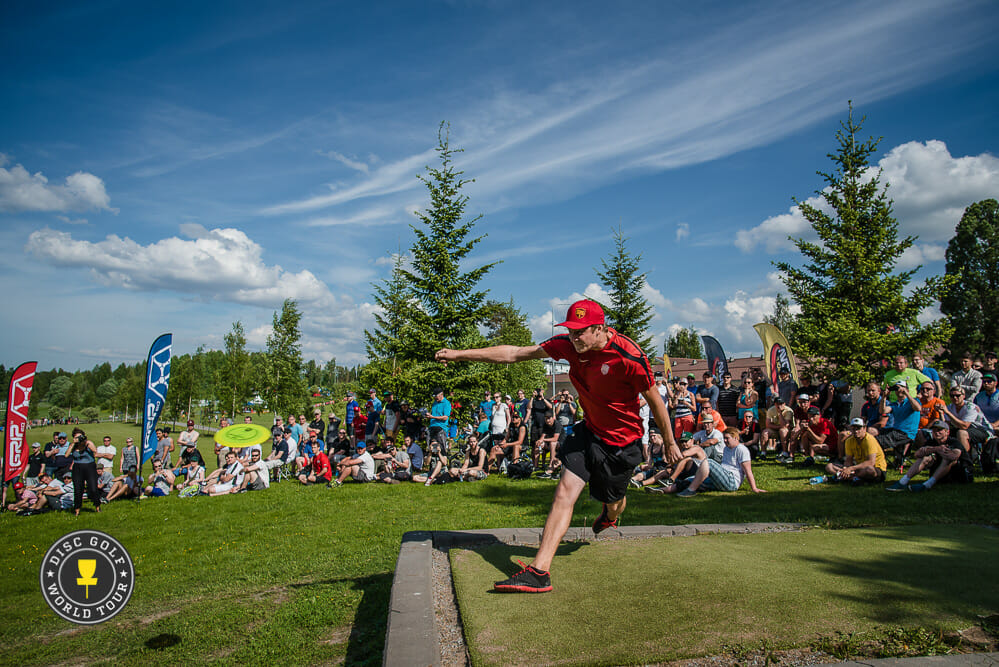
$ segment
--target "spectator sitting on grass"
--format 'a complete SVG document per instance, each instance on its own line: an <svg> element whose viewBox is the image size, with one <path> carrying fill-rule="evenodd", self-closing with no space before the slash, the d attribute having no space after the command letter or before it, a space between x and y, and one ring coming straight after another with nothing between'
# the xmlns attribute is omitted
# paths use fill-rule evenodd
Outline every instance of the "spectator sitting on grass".
<svg viewBox="0 0 999 667"><path fill-rule="evenodd" d="M784 401L780 396L776 395L772 406L766 410L766 427L761 434L761 449L766 450L772 447L777 453L779 459L787 458L787 443L788 437L794 425L793 409L785 405Z"/></svg>
<svg viewBox="0 0 999 667"><path fill-rule="evenodd" d="M385 452L372 454L373 459L384 460L384 467L377 475L378 481L391 484L396 484L402 481L408 481L412 479L412 474L410 470L411 462L408 453L397 448L393 439L387 437L385 443Z"/></svg>
<svg viewBox="0 0 999 667"><path fill-rule="evenodd" d="M748 410L743 413L741 422L739 426L740 432L740 442L747 446L754 460L765 453L760 446L761 434L759 424L756 419L755 414Z"/></svg>
<svg viewBox="0 0 999 667"><path fill-rule="evenodd" d="M488 457L486 469L491 469L494 464L499 468L505 458L511 462L519 460L522 448L526 439L527 429L523 419L516 410L512 414L512 422L507 430L506 437L502 442L492 447Z"/></svg>
<svg viewBox="0 0 999 667"><path fill-rule="evenodd" d="M154 459L153 464L153 472L149 479L150 485L145 487L145 494L158 497L169 495L172 489L175 478L171 471L165 470L162 462Z"/></svg>
<svg viewBox="0 0 999 667"><path fill-rule="evenodd" d="M425 486L429 486L439 479L443 471L447 473L448 465L446 452L448 447L447 443L442 444L435 440L431 440L429 460L429 473L425 475L419 474L413 474L413 482L424 483Z"/></svg>
<svg viewBox="0 0 999 667"><path fill-rule="evenodd" d="M195 443L191 442L187 442L179 458L179 466L171 471L175 484L177 478L183 476L189 479L189 473L195 473L198 469L206 466L205 462L199 450L196 449Z"/></svg>
<svg viewBox="0 0 999 667"><path fill-rule="evenodd" d="M654 479L657 473L670 472L665 467L663 449L664 442L661 433L657 430L650 430L649 439L649 445L646 458L638 467L629 484L637 489L658 481Z"/></svg>
<svg viewBox="0 0 999 667"><path fill-rule="evenodd" d="M453 468L449 471L452 478L464 481L471 481L484 479L489 475L485 469L486 459L486 454L485 449L479 446L479 440L475 433L469 436L468 445L463 462L459 468ZM561 424L556 424L561 430ZM554 413L551 418L554 419Z"/></svg>
<svg viewBox="0 0 999 667"><path fill-rule="evenodd" d="M723 423L708 412L706 414L702 409L701 423L702 429L696 432L691 440L689 449L697 448L701 450L706 457L721 461L723 454L723 434L718 429ZM685 459L692 456L685 452L681 452ZM695 455L691 458L702 459Z"/></svg>
<svg viewBox="0 0 999 667"><path fill-rule="evenodd" d="M68 511L74 507L75 495L75 486L72 477L72 471L66 471L62 477L62 493L58 498L59 507L54 508ZM81 488L83 482L81 479Z"/></svg>
<svg viewBox="0 0 999 667"><path fill-rule="evenodd" d="M32 511L38 511L46 507L50 509L60 509L59 498L64 494L63 483L46 472L42 472L39 476L39 484L31 490L35 493L36 497L34 504L30 509Z"/></svg>
<svg viewBox="0 0 999 667"><path fill-rule="evenodd" d="M938 420L931 425L932 444L917 449L914 453L916 460L899 481L887 487L887 491L901 491L907 489L916 492L928 491L937 483L969 483L973 481L972 462L967 442L952 435L950 426L946 421ZM920 471L932 469L931 477L925 482L908 486L910 482Z"/></svg>
<svg viewBox="0 0 999 667"><path fill-rule="evenodd" d="M234 488L238 488L242 483L244 476L243 466L239 463L234 452L230 451L226 456L226 466L213 472L205 491L209 496L216 496L230 493ZM211 481L214 475L215 481Z"/></svg>
<svg viewBox="0 0 999 667"><path fill-rule="evenodd" d="M737 491L745 479L749 480L751 490L755 493L764 493L763 489L758 488L752 471L750 454L748 448L739 442L739 430L730 426L723 433L725 448L721 462L709 458L699 462L697 471L687 488L679 492L676 496L686 498L696 495L698 490Z"/></svg>
<svg viewBox="0 0 999 667"><path fill-rule="evenodd" d="M898 399L894 401L888 400L882 402L881 409L883 415L891 414L890 424L882 429L877 437L882 449L886 451L892 450L895 455L894 466L901 466L918 431L921 410L922 406L915 398L910 395L907 382L903 379L897 379L891 388Z"/></svg>
<svg viewBox="0 0 999 667"><path fill-rule="evenodd" d="M245 490L261 490L269 488L269 468L266 461L261 458L261 452L258 450L251 452L249 464L244 466L244 475L241 484L232 492L239 492Z"/></svg>
<svg viewBox="0 0 999 667"><path fill-rule="evenodd" d="M184 477L184 481L177 483L177 478L175 475L175 489L182 490L191 487L200 487L200 484L205 481L206 471L206 465L203 461L199 462L193 459L188 465L183 468Z"/></svg>
<svg viewBox="0 0 999 667"><path fill-rule="evenodd" d="M657 473L651 478L646 480L640 484L649 492L657 494L671 493L677 490L676 484L680 479L694 474L700 461L706 460L708 456L702 446L694 442L694 437L700 434L703 442L709 442L723 438L721 432L712 428L712 432L702 431L692 435L688 432L683 433L680 448L680 458L675 465ZM719 444L708 445L712 452ZM657 482L662 483L661 487L652 487ZM713 427L713 421L709 425Z"/></svg>
<svg viewBox="0 0 999 667"><path fill-rule="evenodd" d="M797 431L797 437L790 441L789 449L792 459L797 446L805 455L803 466L809 466L814 464L814 455L827 455L834 458L837 454L838 435L832 423L821 415L821 409L816 406L809 406L807 410L807 419Z"/></svg>
<svg viewBox="0 0 999 667"><path fill-rule="evenodd" d="M337 463L350 455L351 441L347 434L347 432L344 428L340 428L334 435L333 439L327 441L327 455L333 463Z"/></svg>
<svg viewBox="0 0 999 667"><path fill-rule="evenodd" d="M268 470L272 471L277 468L285 464L289 459L290 453L288 439L291 433L290 427L283 427L282 437L275 443L270 454L264 462Z"/></svg>
<svg viewBox="0 0 999 667"><path fill-rule="evenodd" d="M848 480L857 485L864 483L884 483L887 466L885 457L882 449L876 438L866 431L866 425L863 418L857 417L850 422L849 428L850 434L844 442L844 461L842 465L832 462L828 463L825 469L826 473L842 481Z"/></svg>
<svg viewBox="0 0 999 667"><path fill-rule="evenodd" d="M973 403L967 400L967 393L959 386L955 386L950 389L951 405L944 408L946 420L950 422L952 436L960 438L970 452L972 448L980 448L993 434L992 427L979 407Z"/></svg>
<svg viewBox="0 0 999 667"><path fill-rule="evenodd" d="M412 476L422 470L424 461L424 453L420 445L408 434L403 437L403 445L410 460L409 470Z"/></svg>
<svg viewBox="0 0 999 667"><path fill-rule="evenodd" d="M33 509L38 498L33 488L28 488L22 481L14 481L13 488L15 495L15 501L7 504L7 511L19 512Z"/></svg>
<svg viewBox="0 0 999 667"><path fill-rule="evenodd" d="M978 406L994 429L999 425L999 388L997 388L997 378L995 373L991 371L985 371L982 376L982 389L973 399L973 403Z"/></svg>
<svg viewBox="0 0 999 667"><path fill-rule="evenodd" d="M141 492L141 478L138 477L136 466L132 466L127 469L125 474L115 478L107 497L108 502L121 498L135 498L139 496Z"/></svg>
<svg viewBox="0 0 999 667"><path fill-rule="evenodd" d="M545 452L549 451L548 463L543 475L551 476L558 464L557 455L558 450L565 438L565 432L561 423L557 420L554 412L548 412L545 417L545 422L542 428L541 437L536 443L531 455L536 468L545 457Z"/></svg>
<svg viewBox="0 0 999 667"><path fill-rule="evenodd" d="M104 502L113 484L114 478L109 466L107 466L102 462L97 462L97 471L98 477L97 481L98 493L99 493L101 502Z"/></svg>
<svg viewBox="0 0 999 667"><path fill-rule="evenodd" d="M317 451L321 451L317 437L317 433L313 430L309 430L307 439L302 442L300 442L297 455L295 459L296 466L298 470L305 470L310 466L311 462Z"/></svg>
<svg viewBox="0 0 999 667"><path fill-rule="evenodd" d="M326 454L319 450L311 459L309 466L301 468L298 477L299 481L304 485L311 484L329 484L332 480L332 471L329 460Z"/></svg>
<svg viewBox="0 0 999 667"><path fill-rule="evenodd" d="M367 446L363 439L358 441L356 445L357 453L355 457L343 459L337 466L337 478L334 484L337 488L352 477L359 483L372 482L375 478L375 467L373 458L367 450Z"/></svg>

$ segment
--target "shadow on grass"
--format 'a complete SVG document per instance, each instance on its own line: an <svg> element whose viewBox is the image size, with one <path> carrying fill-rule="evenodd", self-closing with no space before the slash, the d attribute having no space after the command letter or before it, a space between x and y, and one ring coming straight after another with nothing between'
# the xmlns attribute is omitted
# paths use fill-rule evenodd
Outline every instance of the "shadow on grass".
<svg viewBox="0 0 999 667"><path fill-rule="evenodd" d="M970 604L992 614L999 610L999 588L994 579L986 574L999 550L999 532L985 528L973 527L947 531L946 537L938 536L939 528L918 526L911 529L877 529L877 538L885 542L885 551L893 551L890 542L928 542L925 547L911 553L891 553L891 557L843 554L842 558L812 556L801 559L832 575L866 582L868 593L862 596L831 590L830 595L860 606L871 621L884 625L935 626L942 616L962 617Z"/></svg>
<svg viewBox="0 0 999 667"><path fill-rule="evenodd" d="M346 583L354 590L361 592L361 598L358 604L353 625L349 637L344 660L344 665L381 665L387 627L387 611L389 604L393 574L388 572L369 576L356 578L335 578L289 584L290 589L310 588L320 585L334 585Z"/></svg>

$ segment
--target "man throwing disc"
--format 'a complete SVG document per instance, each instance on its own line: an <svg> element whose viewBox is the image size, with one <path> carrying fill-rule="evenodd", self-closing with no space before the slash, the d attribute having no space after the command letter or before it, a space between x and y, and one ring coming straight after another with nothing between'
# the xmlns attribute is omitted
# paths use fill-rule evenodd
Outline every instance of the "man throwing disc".
<svg viewBox="0 0 999 667"><path fill-rule="evenodd" d="M643 427L639 413L639 393L644 396L664 438L665 457L670 464L681 458L670 428L667 409L655 385L647 357L635 343L606 325L602 308L592 300L580 300L570 306L565 321L557 325L568 329L570 333L555 336L539 345L522 347L506 345L470 350L440 349L434 357L439 361L473 361L508 363L549 357L570 362L569 376L585 412L585 420L577 424L558 453L564 467L543 532L541 544L532 563L506 580L495 584L496 591L540 593L552 590L549 569L557 548L570 523L575 502L588 482L592 497L603 503L603 511L591 527L595 534L614 527L626 504L626 490L634 469L642 460Z"/></svg>

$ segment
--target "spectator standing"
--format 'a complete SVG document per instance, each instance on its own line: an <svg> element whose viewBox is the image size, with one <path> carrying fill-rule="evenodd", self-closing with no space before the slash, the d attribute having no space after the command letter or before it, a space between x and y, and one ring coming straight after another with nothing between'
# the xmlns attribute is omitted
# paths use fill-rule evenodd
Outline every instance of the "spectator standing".
<svg viewBox="0 0 999 667"><path fill-rule="evenodd" d="M327 446L327 454L329 454L333 443L340 435L340 427L342 422L331 409L327 417L327 424L324 438ZM345 430L343 434L347 434Z"/></svg>
<svg viewBox="0 0 999 667"><path fill-rule="evenodd" d="M393 391L386 391L384 394L385 399L384 408L384 428L387 437L391 437L394 441L397 439L400 428L400 423L399 418L401 411L401 404L396 398Z"/></svg>
<svg viewBox="0 0 999 667"><path fill-rule="evenodd" d="M200 436L199 432L195 428L195 424L193 420L188 420L186 430L181 432L178 438L182 450L190 443L197 447L197 443ZM165 465L169 465L168 461Z"/></svg>
<svg viewBox="0 0 999 667"><path fill-rule="evenodd" d="M37 442L32 443L30 453L28 457L27 467L24 480L25 488L32 488L38 484L38 479L45 466L45 457L41 450L41 444Z"/></svg>
<svg viewBox="0 0 999 667"><path fill-rule="evenodd" d="M517 389L517 398L515 405L516 410L520 415L522 419L526 419L527 414L530 402L523 389Z"/></svg>
<svg viewBox="0 0 999 667"><path fill-rule="evenodd" d="M313 411L313 420L309 423L308 428L316 431L318 440L323 443L325 442L325 434L326 424L322 418L321 409L317 408Z"/></svg>
<svg viewBox="0 0 999 667"><path fill-rule="evenodd" d="M112 443L112 438L109 436L103 436L102 445L98 446L96 450L96 456L97 462L102 462L108 471L112 470L115 457L117 454L117 449Z"/></svg>
<svg viewBox="0 0 999 667"><path fill-rule="evenodd" d="M740 389L732 385L732 374L726 371L722 377L722 384L718 389L717 410L723 418L725 425L732 427L737 427L739 423L738 405L740 394Z"/></svg>
<svg viewBox="0 0 999 667"><path fill-rule="evenodd" d="M487 389L484 393L484 398L479 404L478 409L480 413L486 415L487 419L491 419L495 399L490 391Z"/></svg>
<svg viewBox="0 0 999 667"><path fill-rule="evenodd" d="M94 504L96 511L100 512L100 495L97 484L97 474L96 461L97 449L82 430L74 429L74 442L72 450L72 457L73 461L72 470L73 490L74 494L72 506L74 510L74 514L78 516L83 503L84 485L89 498Z"/></svg>
<svg viewBox="0 0 999 667"><path fill-rule="evenodd" d="M970 354L966 354L961 357L960 361L961 369L953 374L952 379L952 386L956 385L962 388L963 392L966 397L974 397L981 390L982 378L981 372L973 368L973 361Z"/></svg>
<svg viewBox="0 0 999 667"><path fill-rule="evenodd" d="M798 386L791 377L789 368L785 367L780 367L778 374L779 380L773 388L773 393L781 397L785 405L790 406L794 404L794 397L797 391Z"/></svg>
<svg viewBox="0 0 999 667"><path fill-rule="evenodd" d="M547 414L553 410L553 404L545 397L543 389L539 388L534 391L528 411L528 415L527 419L530 429L530 440L533 452L537 447L537 441L541 438Z"/></svg>
<svg viewBox="0 0 999 667"><path fill-rule="evenodd" d="M483 449L488 449L503 442L506 436L507 430L511 422L511 417L509 407L502 399L500 394L496 393L493 398L492 412L491 419L489 423L490 435L489 442L485 443Z"/></svg>
<svg viewBox="0 0 999 667"><path fill-rule="evenodd" d="M440 387L434 387L433 394L434 401L431 407L429 426L429 438L432 443L436 443L442 452L447 452L447 445L445 433L452 413L450 401L444 397L444 390Z"/></svg>
<svg viewBox="0 0 999 667"><path fill-rule="evenodd" d="M346 405L345 412L345 419L346 429L349 435L353 438L355 438L355 431L353 427L353 424L355 417L359 410L359 405L355 398L355 393L350 391L346 393L345 401ZM351 443L356 445L356 439Z"/></svg>
<svg viewBox="0 0 999 667"><path fill-rule="evenodd" d="M137 469L138 465L138 452L137 447L134 443L134 439L129 437L126 441L122 451L122 455L119 461L119 475L127 474L128 470L133 468Z"/></svg>
<svg viewBox="0 0 999 667"><path fill-rule="evenodd" d="M741 424L744 415L748 412L753 413L754 419L758 421L759 417L758 407L759 397L756 391L753 381L749 376L742 380L742 385L737 402L737 417Z"/></svg>
<svg viewBox="0 0 999 667"><path fill-rule="evenodd" d="M895 385L900 379L905 381L910 395L916 395L919 387L923 382L931 381L931 378L918 370L908 366L908 361L904 355L897 355L894 361L894 369L886 373L885 378L885 386L891 387Z"/></svg>
<svg viewBox="0 0 999 667"><path fill-rule="evenodd" d="M711 372L707 371L702 375L703 383L697 390L696 399L700 411L707 407L717 411L718 405L719 387L714 383L715 379Z"/></svg>

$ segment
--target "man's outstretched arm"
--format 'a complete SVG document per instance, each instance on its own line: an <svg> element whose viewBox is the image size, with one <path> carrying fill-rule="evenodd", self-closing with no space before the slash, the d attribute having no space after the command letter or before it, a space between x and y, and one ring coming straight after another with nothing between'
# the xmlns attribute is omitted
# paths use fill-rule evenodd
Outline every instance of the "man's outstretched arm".
<svg viewBox="0 0 999 667"><path fill-rule="evenodd" d="M478 361L494 363L512 363L534 359L540 359L549 356L540 345L525 346L500 345L492 347L462 350L457 350L446 348L439 350L435 353L435 360L445 363L449 361Z"/></svg>

